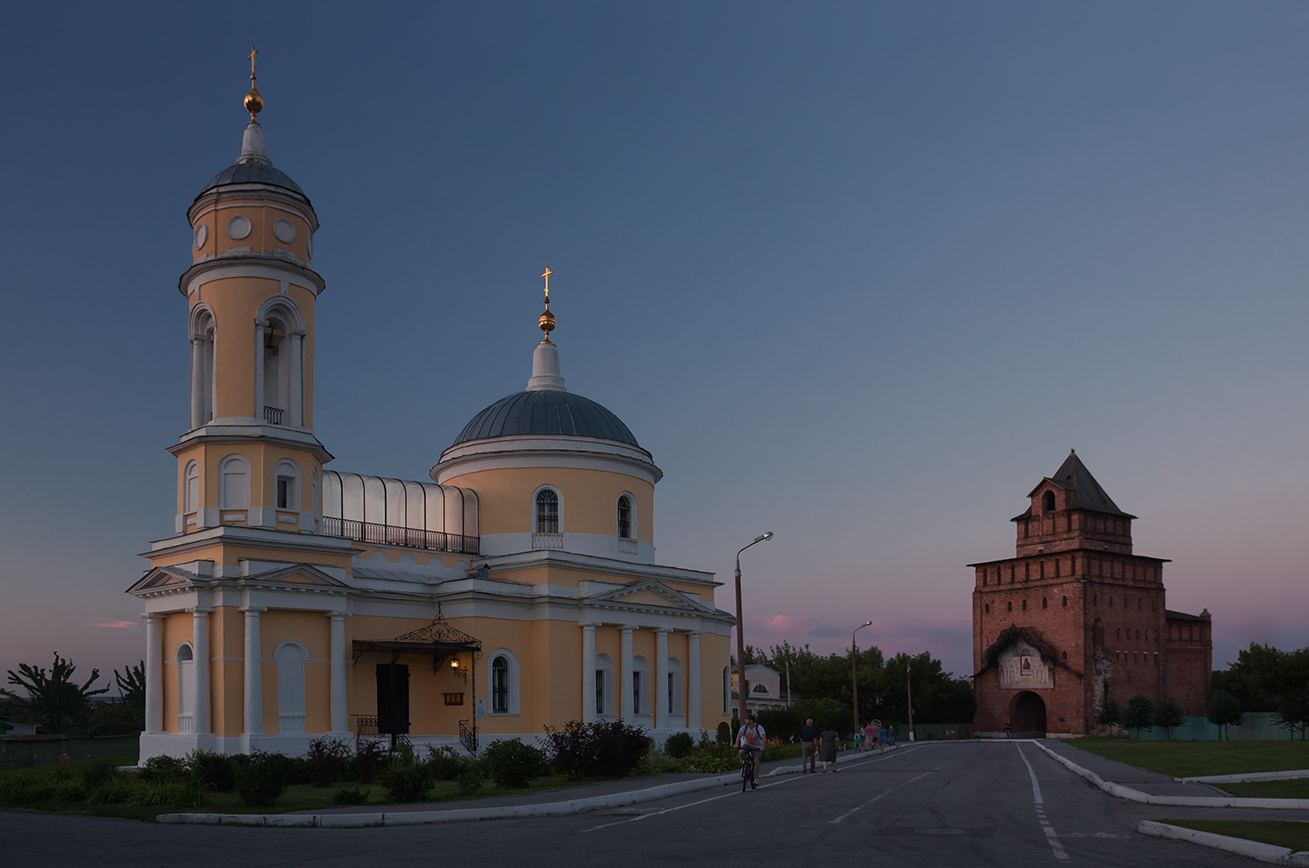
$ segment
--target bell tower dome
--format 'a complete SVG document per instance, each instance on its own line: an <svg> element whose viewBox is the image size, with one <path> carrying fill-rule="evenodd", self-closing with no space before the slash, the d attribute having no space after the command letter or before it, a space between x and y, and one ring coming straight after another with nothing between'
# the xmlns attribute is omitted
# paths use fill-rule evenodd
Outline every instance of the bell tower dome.
<svg viewBox="0 0 1309 868"><path fill-rule="evenodd" d="M251 53L251 89L243 101L250 114L238 158L205 186L187 211L192 241L192 265L179 279L179 290L189 304L190 390L187 430L170 450L178 458L178 535L228 524L312 533L317 529L321 464L332 459L313 433L314 306L326 284L310 266L318 220L309 198L289 176L272 165L257 115L263 108Z"/></svg>

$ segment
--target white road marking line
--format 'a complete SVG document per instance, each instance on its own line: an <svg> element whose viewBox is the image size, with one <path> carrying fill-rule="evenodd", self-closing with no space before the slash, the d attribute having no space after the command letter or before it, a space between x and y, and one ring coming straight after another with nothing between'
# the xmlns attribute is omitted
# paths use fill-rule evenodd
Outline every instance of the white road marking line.
<svg viewBox="0 0 1309 868"><path fill-rule="evenodd" d="M668 813L735 795L743 795L743 792L734 790L726 794L712 797L687 804L647 813L627 819L601 825L584 830L583 833L594 831L622 824L640 821L654 816L658 816ZM803 775L797 774L793 777L761 785L757 788L762 789L786 783L810 779ZM897 754L887 755L880 754L866 759L847 760L847 763L858 762L862 764L866 762L883 761Z"/></svg>
<svg viewBox="0 0 1309 868"><path fill-rule="evenodd" d="M1015 745L1023 762L1028 770L1032 785L1035 807L1039 818L1044 816L1043 800L1038 781L1033 768L1023 752L1020 745ZM1043 830L1051 847L1056 859L1062 861L1068 861L1069 857L1053 828L1042 818Z"/></svg>
<svg viewBox="0 0 1309 868"><path fill-rule="evenodd" d="M933 772L929 771L896 785L830 821L829 824L836 824L858 811L874 803L894 791L927 776Z"/></svg>

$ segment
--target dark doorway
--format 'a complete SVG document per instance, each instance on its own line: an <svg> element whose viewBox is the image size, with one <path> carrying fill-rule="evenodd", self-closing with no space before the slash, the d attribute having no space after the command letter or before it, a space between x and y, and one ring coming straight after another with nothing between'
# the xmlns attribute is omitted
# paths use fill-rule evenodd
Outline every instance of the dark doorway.
<svg viewBox="0 0 1309 868"><path fill-rule="evenodd" d="M1037 694L1031 691L1023 691L1014 698L1011 709L1012 733L1014 737L1029 738L1046 736L1046 711L1043 699Z"/></svg>
<svg viewBox="0 0 1309 868"><path fill-rule="evenodd" d="M403 735L409 733L409 666L402 664L378 664L376 670L378 729L379 734Z"/></svg>

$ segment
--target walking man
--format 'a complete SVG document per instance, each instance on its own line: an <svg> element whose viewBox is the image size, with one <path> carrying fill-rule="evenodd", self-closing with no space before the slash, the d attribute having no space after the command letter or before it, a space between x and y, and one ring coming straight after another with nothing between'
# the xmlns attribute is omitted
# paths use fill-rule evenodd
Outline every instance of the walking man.
<svg viewBox="0 0 1309 868"><path fill-rule="evenodd" d="M802 773L816 773L816 765L817 741L819 734L811 719L807 719L799 734L802 747Z"/></svg>

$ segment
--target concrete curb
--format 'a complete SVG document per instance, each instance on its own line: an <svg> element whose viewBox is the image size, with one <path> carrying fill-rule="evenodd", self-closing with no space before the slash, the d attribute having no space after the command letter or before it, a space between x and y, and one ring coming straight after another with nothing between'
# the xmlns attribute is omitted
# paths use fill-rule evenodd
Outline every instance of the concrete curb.
<svg viewBox="0 0 1309 868"><path fill-rule="evenodd" d="M737 772L712 777L683 781L635 790L561 802L426 811L357 813L353 814L236 814L190 813L160 814L157 822L173 824L228 825L271 827L316 827L339 828L449 823L454 822L572 815L599 809L619 807L712 788L737 784L742 780ZM801 765L773 769L762 778L800 773Z"/></svg>
<svg viewBox="0 0 1309 868"><path fill-rule="evenodd" d="M1137 828L1137 832L1150 836L1183 840L1200 845L1233 853L1267 863L1295 866L1309 866L1309 851L1294 852L1287 848L1244 839L1200 831L1155 821L1142 821Z"/></svg>
<svg viewBox="0 0 1309 868"><path fill-rule="evenodd" d="M1206 807L1227 807L1269 809L1309 810L1309 799L1281 799L1259 798L1170 796L1149 794L1114 782L1106 782L1098 775L1051 750L1038 741L1034 741L1035 746L1071 771L1087 780L1105 792L1116 797L1151 805Z"/></svg>
<svg viewBox="0 0 1309 868"><path fill-rule="evenodd" d="M1183 783L1192 783L1255 782L1309 778L1309 770L1294 770L1289 771L1254 773L1177 778L1173 780Z"/></svg>

